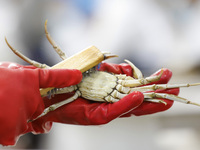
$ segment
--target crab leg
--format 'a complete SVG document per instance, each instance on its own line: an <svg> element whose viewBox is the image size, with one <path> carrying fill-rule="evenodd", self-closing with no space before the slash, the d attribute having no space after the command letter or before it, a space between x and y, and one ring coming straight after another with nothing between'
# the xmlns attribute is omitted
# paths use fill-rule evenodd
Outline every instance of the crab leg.
<svg viewBox="0 0 200 150"><path fill-rule="evenodd" d="M57 88L53 88L52 90L48 91L46 95L43 95L43 97L48 96L49 99L56 94L60 94L69 93L75 91L77 88L77 86L69 86L71 87Z"/></svg>
<svg viewBox="0 0 200 150"><path fill-rule="evenodd" d="M143 74L142 73L133 63L128 60L125 59L124 61L126 62L132 67L133 71L133 77L136 79L142 79L143 78Z"/></svg>
<svg viewBox="0 0 200 150"><path fill-rule="evenodd" d="M163 73L163 70L161 70L160 74L155 76L151 76L146 78L135 79L129 80L118 80L118 84L119 82L122 86L127 87L135 87L148 84L152 82L158 81L161 77Z"/></svg>
<svg viewBox="0 0 200 150"><path fill-rule="evenodd" d="M145 98L144 101L156 103L163 103L164 105L168 105L167 104L164 100L158 99L149 98Z"/></svg>
<svg viewBox="0 0 200 150"><path fill-rule="evenodd" d="M76 91L74 95L71 97L63 101L53 104L46 108L44 110L38 117L30 121L33 121L43 116L44 116L51 111L53 111L62 106L71 102L75 100L81 95L80 91Z"/></svg>
<svg viewBox="0 0 200 150"><path fill-rule="evenodd" d="M60 57L64 60L67 58L65 54L60 48L58 45L57 47L57 45L50 35L47 29L47 19L45 22L44 28L45 26L45 33L46 37L51 45L52 45L54 49Z"/></svg>
<svg viewBox="0 0 200 150"><path fill-rule="evenodd" d="M126 74L117 74L115 75L118 79L119 80L135 80L133 77L125 75Z"/></svg>
<svg viewBox="0 0 200 150"><path fill-rule="evenodd" d="M156 98L160 98L167 99L180 102L187 104L192 104L198 106L200 106L200 104L193 102L190 101L184 98L177 96L176 96L172 94L160 93L151 92L149 93L142 93L144 94L144 98L147 99ZM150 99L149 101L151 101Z"/></svg>
<svg viewBox="0 0 200 150"><path fill-rule="evenodd" d="M110 96L105 97L106 102L111 102L109 103L113 102L111 103L119 101L119 99L112 97L114 96L108 95Z"/></svg>
<svg viewBox="0 0 200 150"><path fill-rule="evenodd" d="M47 19L45 22L44 28L45 26L45 33L46 37L51 45L52 45L57 54L60 56L62 60L65 60L67 58L66 54L62 51L60 47L58 46L57 45L53 39L50 35L47 29ZM115 57L119 57L116 55L114 55L107 52L102 53L104 54L104 60Z"/></svg>
<svg viewBox="0 0 200 150"><path fill-rule="evenodd" d="M123 60L126 62L132 67L133 71L133 77L136 78L131 80L125 81L123 81L119 80L119 81L123 86L128 87L135 87L148 84L152 82L158 81L161 77L163 73L163 69L162 68L160 74L156 76L152 76L145 78L143 76L142 72L131 62L127 60Z"/></svg>
<svg viewBox="0 0 200 150"><path fill-rule="evenodd" d="M17 50L15 49L8 43L7 38L5 38L5 40L9 48L19 57L26 62L38 68L50 68L48 65L44 64L42 64L33 60L30 59L21 53Z"/></svg>
<svg viewBox="0 0 200 150"><path fill-rule="evenodd" d="M156 84L144 86L132 88L130 88L130 92L137 91L143 92L154 91L158 89L164 90L165 89L169 89L176 88L185 87L196 86L200 85L200 83L195 83L191 84Z"/></svg>
<svg viewBox="0 0 200 150"><path fill-rule="evenodd" d="M118 98L119 100L126 96L128 94L123 94L116 90L114 90L111 95L112 96Z"/></svg>

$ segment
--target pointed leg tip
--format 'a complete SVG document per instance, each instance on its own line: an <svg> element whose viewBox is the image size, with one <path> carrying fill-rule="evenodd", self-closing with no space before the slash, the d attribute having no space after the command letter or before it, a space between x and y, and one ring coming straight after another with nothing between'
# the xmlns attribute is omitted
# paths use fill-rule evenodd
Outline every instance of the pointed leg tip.
<svg viewBox="0 0 200 150"><path fill-rule="evenodd" d="M4 38L6 43L8 44L6 45L9 45L6 35L5 38Z"/></svg>
<svg viewBox="0 0 200 150"><path fill-rule="evenodd" d="M48 20L47 18L45 21L45 25L44 23L45 27L46 28Z"/></svg>
<svg viewBox="0 0 200 150"><path fill-rule="evenodd" d="M161 68L160 74L158 75L159 79L160 79L164 72L164 68Z"/></svg>
<svg viewBox="0 0 200 150"><path fill-rule="evenodd" d="M200 107L200 104L198 103L193 102L189 101L186 103L189 104L195 105L199 107Z"/></svg>
<svg viewBox="0 0 200 150"><path fill-rule="evenodd" d="M168 103L162 100L159 102L163 104L166 106L167 104Z"/></svg>
<svg viewBox="0 0 200 150"><path fill-rule="evenodd" d="M118 55L112 54L104 54L104 60L116 57L118 57Z"/></svg>
<svg viewBox="0 0 200 150"><path fill-rule="evenodd" d="M136 79L140 79L144 78L144 77L140 69L136 67L133 63L126 59L124 61L130 65L133 71L133 77Z"/></svg>
<svg viewBox="0 0 200 150"><path fill-rule="evenodd" d="M9 43L6 37L5 36L5 41L8 47L13 51L14 51L14 49Z"/></svg>

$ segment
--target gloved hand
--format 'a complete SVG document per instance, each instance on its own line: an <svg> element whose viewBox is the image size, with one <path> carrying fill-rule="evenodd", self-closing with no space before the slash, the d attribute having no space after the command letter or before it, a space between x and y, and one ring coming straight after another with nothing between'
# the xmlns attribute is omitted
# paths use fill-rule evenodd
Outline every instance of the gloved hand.
<svg viewBox="0 0 200 150"><path fill-rule="evenodd" d="M128 113L127 113L120 117L128 117L132 115L140 116L141 115L151 114L167 110L168 109L173 105L173 101L165 99L161 99L166 102L166 105L165 105L161 103L144 102L139 106ZM117 74L125 74L129 76L133 76L133 71L130 65L125 63L120 64L102 63L99 69L101 71L105 71ZM167 84L171 78L172 76L172 72L168 69L163 69L163 73L159 81L153 82L150 84ZM176 89L158 90L157 90L154 92L160 93L164 93L178 95L179 93L179 88L174 88ZM159 75L161 70L158 71L151 76Z"/></svg>
<svg viewBox="0 0 200 150"><path fill-rule="evenodd" d="M85 125L98 125L105 124L115 119L137 107L143 102L144 97L142 93L138 92L133 92L120 100L120 101L113 103L108 103L96 102L81 98L80 97L74 101L55 110L50 112L44 116L32 122L33 130L34 128L35 133L40 134L38 133L48 132L49 129L48 126L51 122L56 122L68 124ZM51 105L60 101L62 101L72 96L74 94L64 94L60 95L57 95L50 100L48 99L44 99L45 105L47 107Z"/></svg>
<svg viewBox="0 0 200 150"><path fill-rule="evenodd" d="M44 103L39 90L40 88L55 87L64 87L72 85L77 84L82 80L82 73L78 70L62 70L58 69L52 70L44 69L40 69L30 66L24 66L12 63L0 63L0 111L0 144L5 145L14 145L19 137L19 136L29 132L33 131L32 124L27 122L35 118L44 111ZM48 124L49 129L51 126L51 124Z"/></svg>
<svg viewBox="0 0 200 150"><path fill-rule="evenodd" d="M163 100L168 104L166 105L158 103L143 102L143 94L139 92L133 92L115 103L105 103L90 101L82 98L78 98L78 99L66 105L61 107L58 109L48 113L47 115L43 117L38 119L32 123L35 133L40 133L44 132L44 130L48 131L48 124L51 122L56 122L69 124L90 125L98 125L107 123L114 119L118 117L126 117L132 115L132 114L137 115L142 115L154 113L162 111L169 109L172 105L174 101L168 100ZM104 71L112 72L116 74L125 74L131 76L133 72L131 67L127 64L114 64L102 63L99 70ZM57 95L50 100L48 99L44 99L45 105L47 107L53 104L66 99L72 96L74 94L63 94L61 95ZM168 69L164 69L162 76L160 80L153 83L167 83L173 74ZM174 89L172 90L165 90L165 93L178 94L179 89ZM160 73L158 71L155 75ZM156 92L161 92L160 90Z"/></svg>

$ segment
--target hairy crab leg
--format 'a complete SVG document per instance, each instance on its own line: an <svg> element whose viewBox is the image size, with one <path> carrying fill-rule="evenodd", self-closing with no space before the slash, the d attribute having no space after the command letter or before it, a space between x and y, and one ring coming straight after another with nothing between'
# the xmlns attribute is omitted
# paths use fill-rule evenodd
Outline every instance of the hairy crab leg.
<svg viewBox="0 0 200 150"><path fill-rule="evenodd" d="M30 59L21 53L17 50L15 49L8 43L7 38L5 38L5 40L9 48L19 57L26 62L38 68L50 68L48 65L44 64L42 64L33 60Z"/></svg>
<svg viewBox="0 0 200 150"><path fill-rule="evenodd" d="M142 73L133 63L128 60L125 59L124 61L126 62L132 67L133 71L133 76L134 78L121 75L115 75L117 76L119 80L118 81L122 86L127 87L135 87L148 84L152 82L158 81L161 77L163 73L163 69L162 68L160 74L155 76L151 76L144 78Z"/></svg>
<svg viewBox="0 0 200 150"><path fill-rule="evenodd" d="M149 102L157 103L161 103L165 105L167 105L167 104L164 100L151 98L145 98L144 101Z"/></svg>
<svg viewBox="0 0 200 150"><path fill-rule="evenodd" d="M116 102L120 100L117 98L113 98L115 97L108 95L110 96L105 97L106 102L107 102L111 103Z"/></svg>
<svg viewBox="0 0 200 150"><path fill-rule="evenodd" d="M193 102L190 101L184 98L177 96L176 96L172 94L160 93L151 92L149 93L142 93L144 94L144 98L147 99L156 98L160 98L167 99L180 102L187 104L192 104L198 106L200 106L200 104Z"/></svg>
<svg viewBox="0 0 200 150"><path fill-rule="evenodd" d="M47 29L47 19L45 22L44 28L45 26L45 33L46 37L51 45L52 45L57 54L59 55L62 60L65 60L67 58L66 54L62 51L60 47L58 46L57 45L49 33ZM110 54L109 52L105 52L103 53L104 55L104 60L107 59L114 57L119 57L116 55Z"/></svg>
<svg viewBox="0 0 200 150"><path fill-rule="evenodd" d="M126 74L115 74L115 75L118 79L119 80L135 80L133 77L125 75Z"/></svg>
<svg viewBox="0 0 200 150"><path fill-rule="evenodd" d="M44 28L45 26L45 33L46 37L51 45L52 45L54 49L59 55L63 60L67 58L66 54L60 49L60 46L59 48L53 39L50 35L47 29L47 19L45 22Z"/></svg>
<svg viewBox="0 0 200 150"><path fill-rule="evenodd" d="M44 110L39 116L32 120L29 121L33 121L43 116L44 116L51 111L53 111L57 109L57 108L61 108L60 107L65 105L75 100L81 95L80 91L76 91L74 95L66 100L53 104L46 108Z"/></svg>
<svg viewBox="0 0 200 150"><path fill-rule="evenodd" d="M196 86L200 85L200 83L194 83L192 84L156 84L144 86L132 88L130 88L130 92L137 91L143 92L154 91L160 89L160 90L169 89L176 88L185 87Z"/></svg>
<svg viewBox="0 0 200 150"><path fill-rule="evenodd" d="M43 97L48 96L49 99L56 94L60 94L69 93L75 91L77 88L77 86L69 86L71 87L59 88L53 88L52 90L48 91L46 95L43 95Z"/></svg>
<svg viewBox="0 0 200 150"><path fill-rule="evenodd" d="M133 71L133 77L136 79L140 79L144 78L142 72L141 73L140 69L137 68L133 63L126 59L124 61L126 62L132 67Z"/></svg>
<svg viewBox="0 0 200 150"><path fill-rule="evenodd" d="M127 94L120 93L119 91L115 90L114 90L111 95L113 97L117 97L115 98L121 99L127 95Z"/></svg>
<svg viewBox="0 0 200 150"><path fill-rule="evenodd" d="M163 73L163 69L161 69L161 71L159 75L146 77L147 78L134 79L134 77L131 81L131 79L127 80L118 80L118 84L119 82L122 86L127 87L135 87L148 84L152 82L158 81L161 77Z"/></svg>
<svg viewBox="0 0 200 150"><path fill-rule="evenodd" d="M17 50L12 47L7 40L6 36L5 39L6 43L11 50L19 57L26 62L38 68L49 68L51 67L45 64L42 64L36 61L32 60L21 53ZM57 53L63 60L67 58L64 52L57 46L56 45L56 44L50 35L47 29L47 19L45 22L45 33L48 40L53 47L54 49Z"/></svg>

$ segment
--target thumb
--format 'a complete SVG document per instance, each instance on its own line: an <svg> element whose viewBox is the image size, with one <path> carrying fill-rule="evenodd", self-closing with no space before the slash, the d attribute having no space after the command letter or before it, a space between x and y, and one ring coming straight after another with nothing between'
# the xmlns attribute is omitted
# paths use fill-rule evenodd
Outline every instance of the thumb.
<svg viewBox="0 0 200 150"><path fill-rule="evenodd" d="M82 80L82 75L81 71L74 69L38 69L39 73L39 83L41 88L55 87L59 88L66 87L77 84Z"/></svg>

